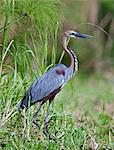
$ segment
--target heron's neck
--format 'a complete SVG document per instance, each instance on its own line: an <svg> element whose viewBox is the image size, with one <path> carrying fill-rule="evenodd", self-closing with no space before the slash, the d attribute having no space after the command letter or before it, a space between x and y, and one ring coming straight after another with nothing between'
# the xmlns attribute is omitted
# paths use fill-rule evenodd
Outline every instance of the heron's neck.
<svg viewBox="0 0 114 150"><path fill-rule="evenodd" d="M65 51L66 52L67 52L70 57L71 61L71 63L69 69L70 67L73 71L73 75L78 69L78 62L76 54L70 49L69 49L67 45L68 45L67 40L68 42L68 38L65 36L63 36L63 47Z"/></svg>

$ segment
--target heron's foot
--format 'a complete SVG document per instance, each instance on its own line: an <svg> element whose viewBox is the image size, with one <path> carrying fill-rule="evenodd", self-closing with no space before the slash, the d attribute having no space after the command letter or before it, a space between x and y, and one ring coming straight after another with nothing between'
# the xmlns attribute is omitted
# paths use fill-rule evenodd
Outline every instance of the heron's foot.
<svg viewBox="0 0 114 150"><path fill-rule="evenodd" d="M50 134L48 130L44 129L43 132L48 139L50 139Z"/></svg>
<svg viewBox="0 0 114 150"><path fill-rule="evenodd" d="M48 139L51 140L56 140L56 138L53 134L52 137L49 132L50 131L43 130L43 132Z"/></svg>
<svg viewBox="0 0 114 150"><path fill-rule="evenodd" d="M51 140L56 140L56 136L54 134L50 135L50 133L48 129L48 126L46 126L43 131L43 132L48 139Z"/></svg>
<svg viewBox="0 0 114 150"><path fill-rule="evenodd" d="M33 117L33 122L40 130L40 127L37 122L35 117L34 119Z"/></svg>

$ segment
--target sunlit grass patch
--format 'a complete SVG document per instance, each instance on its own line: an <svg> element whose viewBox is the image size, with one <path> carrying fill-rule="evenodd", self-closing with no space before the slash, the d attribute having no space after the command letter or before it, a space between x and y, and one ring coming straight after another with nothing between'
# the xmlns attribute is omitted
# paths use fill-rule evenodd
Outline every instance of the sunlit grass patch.
<svg viewBox="0 0 114 150"><path fill-rule="evenodd" d="M5 123L2 127L0 131L1 138L0 143L1 148L5 147L6 149L10 147L20 149L24 147L27 149L35 149L39 148L42 149L47 148L54 149L54 148L58 149L62 148L67 149L67 148L74 149L80 149L84 148L84 149L96 147L110 149L114 147L113 139L114 137L113 129L114 131L113 109L110 113L107 109L107 106L112 103L113 105L113 98L111 88L113 89L112 84L108 83L103 79L98 80L96 77L91 78L91 76L88 80L82 81L78 76L73 82L71 87L71 83L68 83L63 90L55 99L49 116L50 120L49 125L49 130L52 137L56 137L58 139L49 141L43 133L44 123L44 119L47 109L47 103L43 108L39 114L37 118L38 123L40 126L39 130L32 122L32 117L35 110L38 106L37 104L29 109L29 122L27 127L24 132L25 124L25 119L24 112L18 112ZM2 89L4 92L1 98L4 101L1 101L2 105L0 105L0 115L2 121L3 113L7 116L11 111L18 101L23 96L24 88L24 84L26 88L26 86L30 84L30 80L21 80L19 78L13 87L13 82L10 81L9 86L7 82L2 85ZM100 91L101 87L104 87L104 92L107 91L107 94ZM97 84L93 83L97 81ZM79 87L76 90L75 87ZM7 89L7 93L5 92Z"/></svg>

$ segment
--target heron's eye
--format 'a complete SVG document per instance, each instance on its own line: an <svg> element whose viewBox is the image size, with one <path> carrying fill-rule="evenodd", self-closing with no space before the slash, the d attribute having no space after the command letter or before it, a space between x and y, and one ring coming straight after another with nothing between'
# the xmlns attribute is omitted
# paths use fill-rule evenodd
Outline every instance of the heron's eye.
<svg viewBox="0 0 114 150"><path fill-rule="evenodd" d="M77 36L76 33L70 33L69 35L75 36L76 37Z"/></svg>
<svg viewBox="0 0 114 150"><path fill-rule="evenodd" d="M69 33L69 35L72 35L72 33Z"/></svg>
<svg viewBox="0 0 114 150"><path fill-rule="evenodd" d="M69 35L74 35L74 33L69 33Z"/></svg>

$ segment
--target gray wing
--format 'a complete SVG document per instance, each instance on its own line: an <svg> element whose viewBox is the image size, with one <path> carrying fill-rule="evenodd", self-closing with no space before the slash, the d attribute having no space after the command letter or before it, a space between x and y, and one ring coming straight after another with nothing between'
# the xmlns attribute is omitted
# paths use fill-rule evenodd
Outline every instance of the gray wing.
<svg viewBox="0 0 114 150"><path fill-rule="evenodd" d="M30 88L30 91L32 99L31 102L33 103L46 97L55 90L56 90L61 87L64 83L64 76L61 74L57 74L56 72L56 68L52 68L54 69L51 69L48 71L34 83L32 85Z"/></svg>

